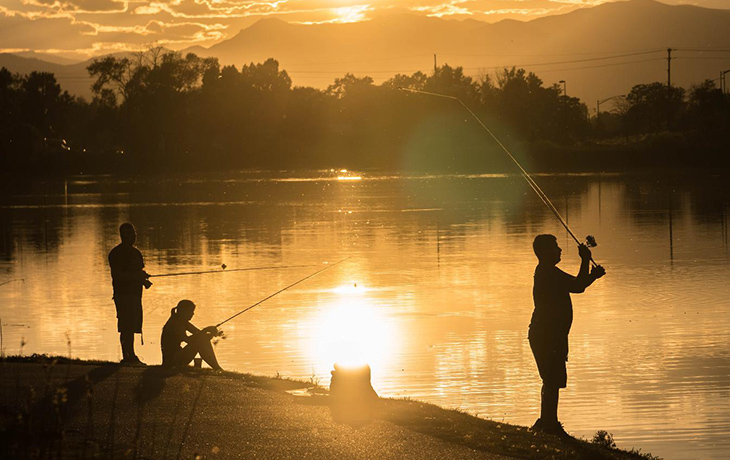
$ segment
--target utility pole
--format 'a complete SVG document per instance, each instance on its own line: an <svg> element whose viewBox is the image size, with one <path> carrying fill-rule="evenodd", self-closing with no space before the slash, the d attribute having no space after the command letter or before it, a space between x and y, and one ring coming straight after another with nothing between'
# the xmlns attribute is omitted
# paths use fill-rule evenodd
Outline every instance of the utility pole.
<svg viewBox="0 0 730 460"><path fill-rule="evenodd" d="M722 94L725 94L727 90L728 86L727 85L727 80L725 74L730 73L730 69L721 72L721 76L720 80L721 86L721 90Z"/></svg>
<svg viewBox="0 0 730 460"><path fill-rule="evenodd" d="M672 59L671 54L673 50L671 48L667 48L667 88L666 111L666 116L667 128L670 130L672 124L671 103L671 61Z"/></svg>
<svg viewBox="0 0 730 460"><path fill-rule="evenodd" d="M671 48L667 48L667 85L669 89L671 86L671 61L672 59L671 54L673 50Z"/></svg>
<svg viewBox="0 0 730 460"><path fill-rule="evenodd" d="M438 68L437 65L437 56L434 52L434 75L438 74L437 73Z"/></svg>

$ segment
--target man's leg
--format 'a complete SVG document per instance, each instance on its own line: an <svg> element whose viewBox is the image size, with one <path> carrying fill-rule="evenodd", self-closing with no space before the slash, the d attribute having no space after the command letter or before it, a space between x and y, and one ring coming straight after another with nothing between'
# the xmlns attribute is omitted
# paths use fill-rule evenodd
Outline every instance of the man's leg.
<svg viewBox="0 0 730 460"><path fill-rule="evenodd" d="M547 424L552 424L558 421L557 413L559 393L559 388L543 384L541 395L541 414L540 418Z"/></svg>
<svg viewBox="0 0 730 460"><path fill-rule="evenodd" d="M122 350L123 360L130 360L136 357L134 349L134 332L120 332L120 342Z"/></svg>
<svg viewBox="0 0 730 460"><path fill-rule="evenodd" d="M142 320L142 314L141 297L125 295L115 295L114 300L117 312L117 326L120 333L120 342L122 350L123 360L130 362L139 362L134 349L135 331L141 332Z"/></svg>

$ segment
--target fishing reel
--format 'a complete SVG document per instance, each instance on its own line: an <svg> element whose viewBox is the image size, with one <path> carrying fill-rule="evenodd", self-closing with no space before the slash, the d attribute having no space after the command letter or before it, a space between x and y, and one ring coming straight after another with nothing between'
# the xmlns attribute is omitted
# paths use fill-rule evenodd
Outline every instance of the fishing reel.
<svg viewBox="0 0 730 460"><path fill-rule="evenodd" d="M148 279L152 276L147 273L148 272L143 271L143 278L142 285L143 285L145 289L148 289L154 284Z"/></svg>
<svg viewBox="0 0 730 460"><path fill-rule="evenodd" d="M591 235L587 235L589 236L586 236L585 243L584 243L587 248L593 248L597 246L597 243L595 237ZM598 277L599 278L605 274L605 270L601 267L594 261L592 257L591 256L590 260L594 268L596 267L600 267L603 273L596 277Z"/></svg>

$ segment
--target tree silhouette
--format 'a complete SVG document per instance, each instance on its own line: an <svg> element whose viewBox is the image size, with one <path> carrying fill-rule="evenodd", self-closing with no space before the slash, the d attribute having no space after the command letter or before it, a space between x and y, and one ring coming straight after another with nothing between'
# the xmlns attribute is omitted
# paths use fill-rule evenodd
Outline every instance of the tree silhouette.
<svg viewBox="0 0 730 460"><path fill-rule="evenodd" d="M456 96L474 112L519 155L529 155L534 165L573 166L582 149L592 149L587 140L621 146L629 159L635 142L640 150L657 152L671 144L675 156L670 161L685 161L677 153L683 146L697 145L711 152L706 161L724 161L721 152L729 144L730 100L708 80L685 91L659 83L636 85L625 100L617 101L614 113L602 115L593 128L588 122L587 108L579 99L562 95L558 84L547 85L535 74L519 68L504 68L493 75L467 76L462 67L440 66L431 73L398 74L377 86L371 77L346 74L324 89L292 86L292 79L275 59L243 65L239 72L235 66L220 66L218 59L179 54L157 46L144 52L96 58L88 67L94 98L89 104L64 92L52 74L36 72L21 76L0 68L0 161L4 165L36 165L50 168L73 160L77 166L93 160L100 168L121 165L133 171L147 170L297 167L302 168L358 167L396 169L413 167L452 170L503 168L490 152L491 145L458 103L398 90L408 88ZM643 134L662 132L671 127L674 136L653 147L640 144ZM48 139L57 139L72 149L61 158L50 149ZM579 164L599 164L596 156Z"/></svg>
<svg viewBox="0 0 730 460"><path fill-rule="evenodd" d="M674 86L668 88L665 84L658 82L647 84L641 84L634 86L626 97L629 107L626 117L628 125L633 132L655 132L666 128L678 115L684 106L684 89Z"/></svg>

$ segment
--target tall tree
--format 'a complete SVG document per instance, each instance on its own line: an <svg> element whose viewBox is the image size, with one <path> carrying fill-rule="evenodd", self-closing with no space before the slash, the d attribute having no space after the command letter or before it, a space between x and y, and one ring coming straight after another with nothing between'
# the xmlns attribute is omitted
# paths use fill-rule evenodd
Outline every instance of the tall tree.
<svg viewBox="0 0 730 460"><path fill-rule="evenodd" d="M626 98L629 108L626 115L628 124L634 132L654 132L668 128L683 108L685 91L683 88L674 86L668 88L666 84L658 82L647 84L641 84L633 86Z"/></svg>

